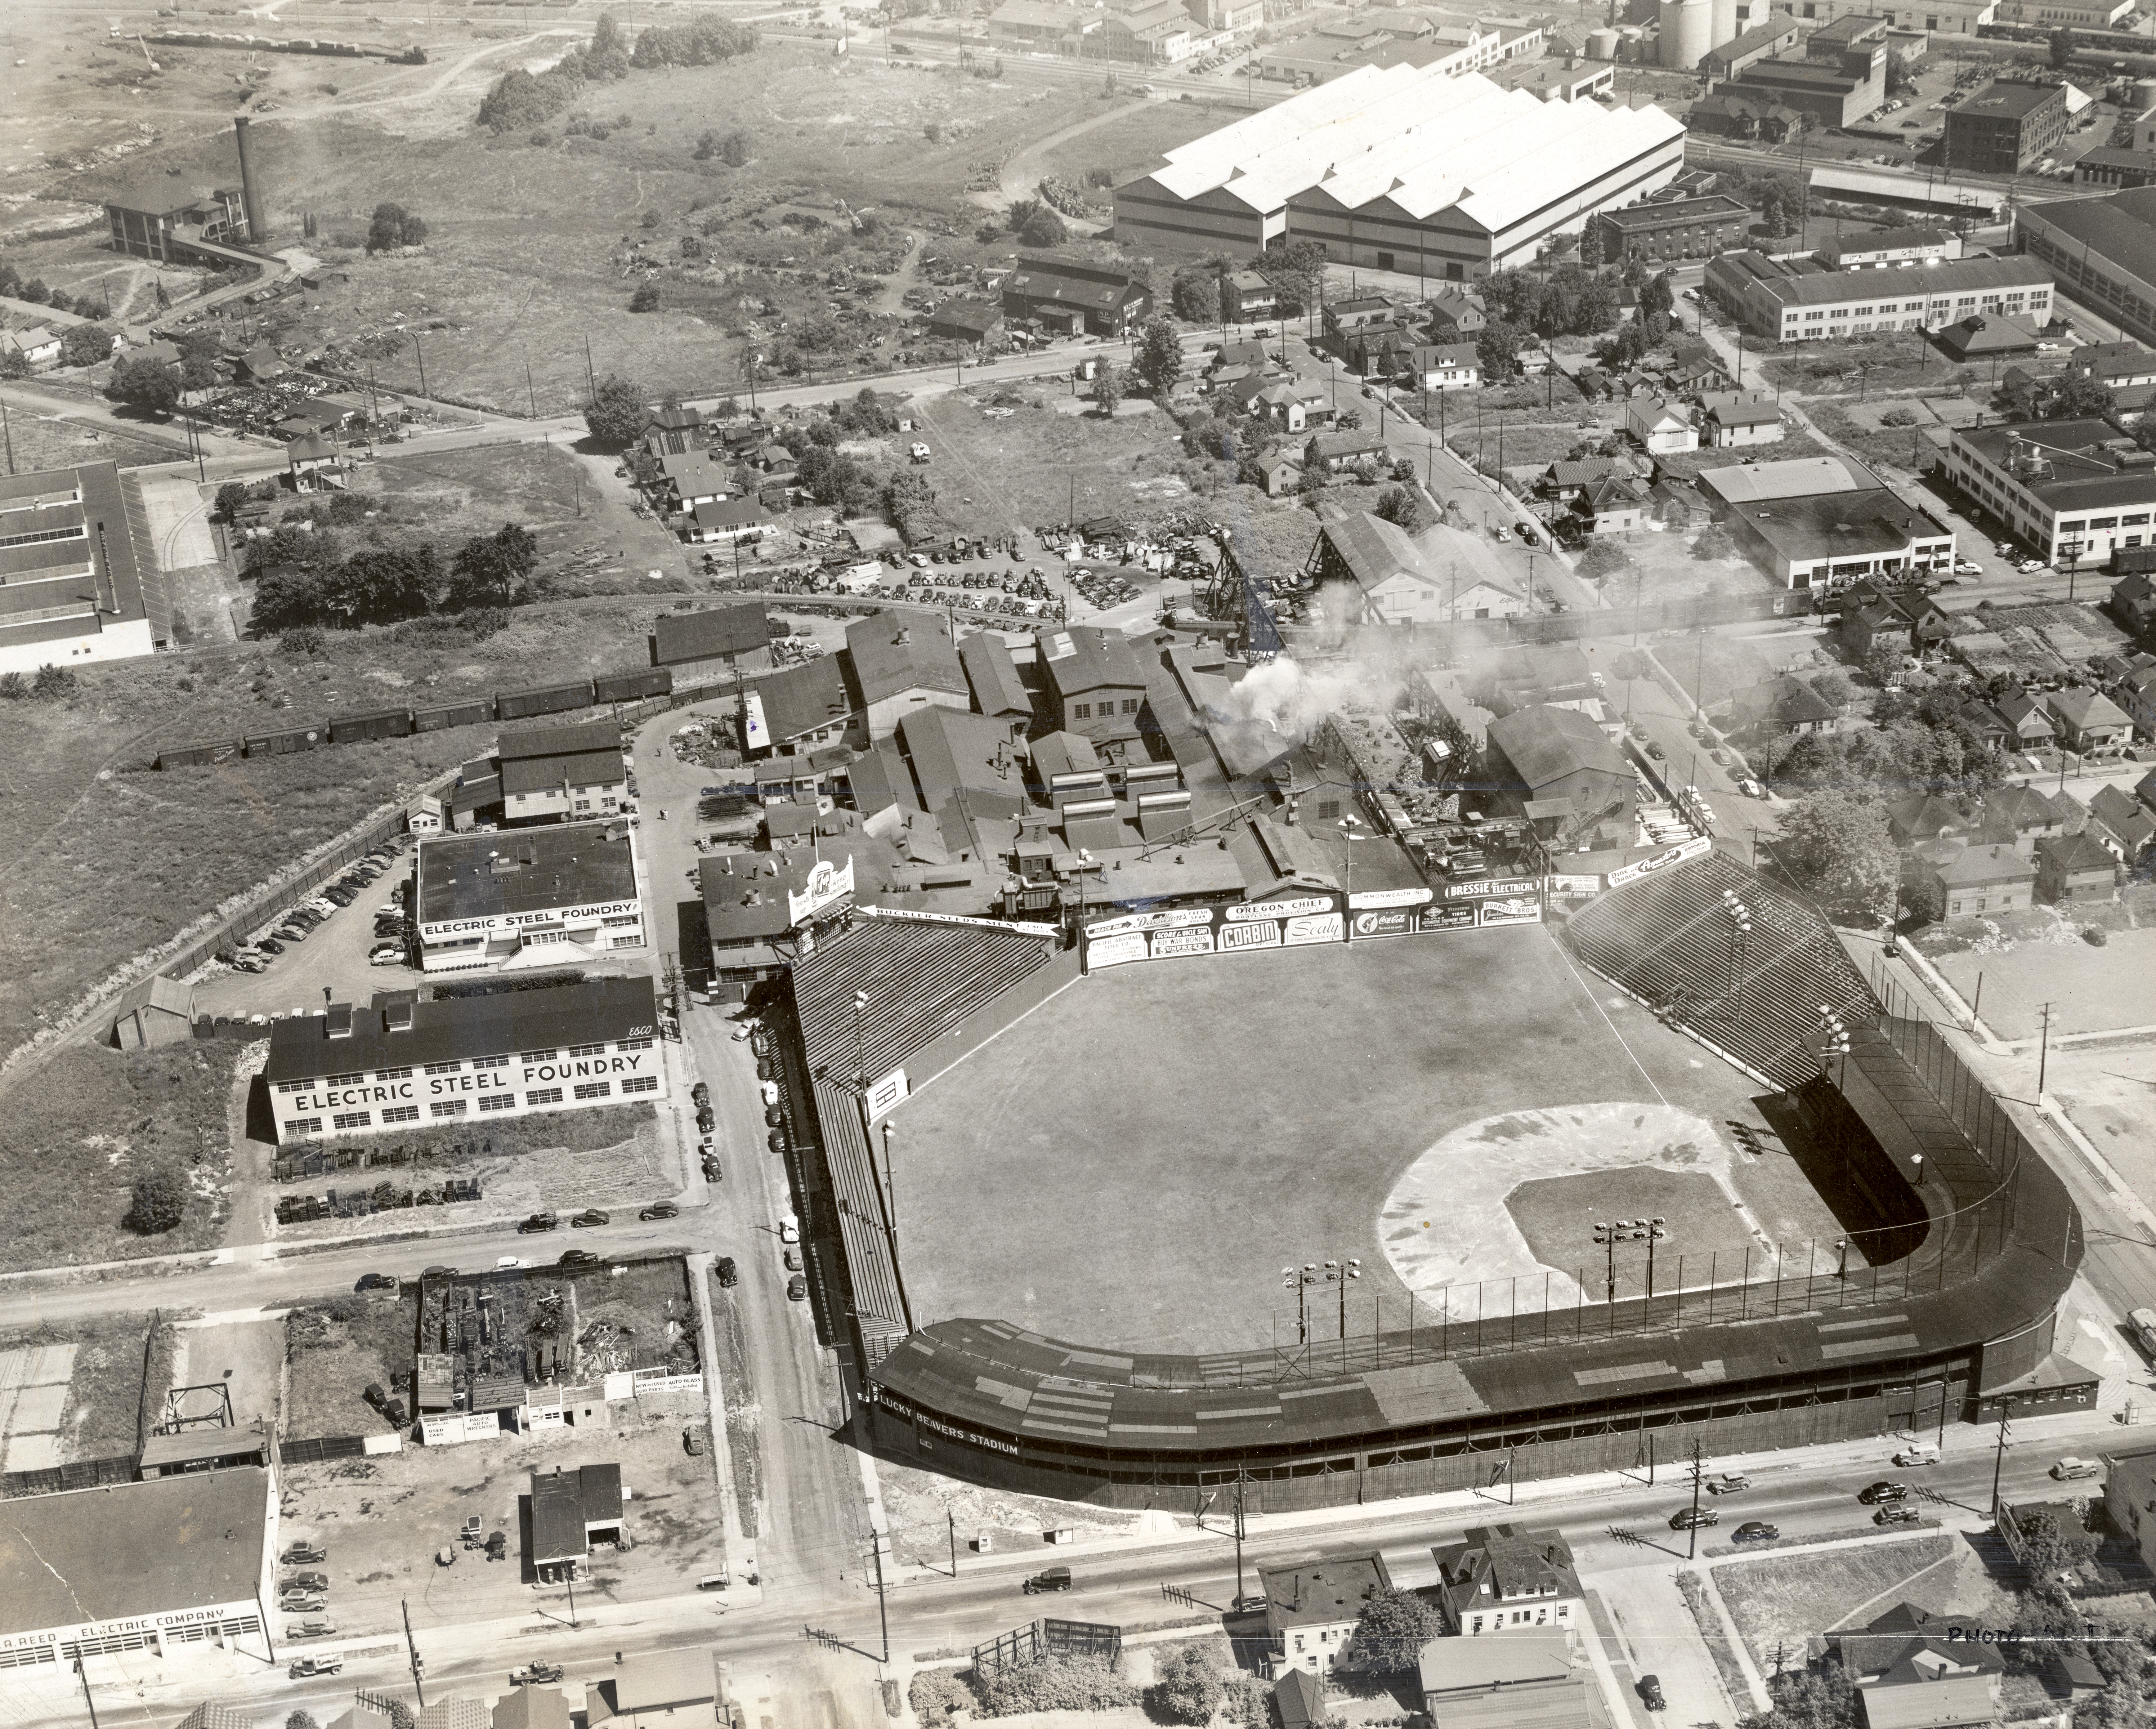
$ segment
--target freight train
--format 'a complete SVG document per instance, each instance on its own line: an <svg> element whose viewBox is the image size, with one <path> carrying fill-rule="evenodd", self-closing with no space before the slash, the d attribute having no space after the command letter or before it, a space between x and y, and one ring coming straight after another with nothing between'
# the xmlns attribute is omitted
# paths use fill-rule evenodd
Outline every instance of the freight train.
<svg viewBox="0 0 2156 1729"><path fill-rule="evenodd" d="M154 760L157 769L221 764L239 758L256 758L368 740L398 737L461 726L511 721L592 707L672 695L673 670L663 667L608 675L566 684L536 687L426 707L390 708L352 713L231 739L161 748Z"/></svg>

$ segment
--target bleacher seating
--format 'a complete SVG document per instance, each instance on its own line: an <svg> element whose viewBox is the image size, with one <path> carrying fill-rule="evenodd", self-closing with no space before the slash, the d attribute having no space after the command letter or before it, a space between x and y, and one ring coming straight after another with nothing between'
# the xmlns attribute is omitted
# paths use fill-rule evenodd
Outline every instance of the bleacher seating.
<svg viewBox="0 0 2156 1729"><path fill-rule="evenodd" d="M1606 893L1573 916L1569 936L1581 959L1778 1085L1795 1087L1818 1072L1822 1006L1830 1007L1852 1027L1867 1024L1879 1013L1876 1002L1831 932L1815 914L1727 858L1715 854ZM1752 932L1741 951L1734 942L1724 891L1736 894L1748 911Z"/></svg>

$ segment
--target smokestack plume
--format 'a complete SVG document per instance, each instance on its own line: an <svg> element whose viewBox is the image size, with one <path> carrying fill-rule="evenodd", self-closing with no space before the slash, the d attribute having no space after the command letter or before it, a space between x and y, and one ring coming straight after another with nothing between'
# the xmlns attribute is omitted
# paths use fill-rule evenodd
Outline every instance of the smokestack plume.
<svg viewBox="0 0 2156 1729"><path fill-rule="evenodd" d="M249 244L259 245L266 239L267 228L259 194L248 118L237 116L234 123L240 171L243 207L248 226Z"/></svg>

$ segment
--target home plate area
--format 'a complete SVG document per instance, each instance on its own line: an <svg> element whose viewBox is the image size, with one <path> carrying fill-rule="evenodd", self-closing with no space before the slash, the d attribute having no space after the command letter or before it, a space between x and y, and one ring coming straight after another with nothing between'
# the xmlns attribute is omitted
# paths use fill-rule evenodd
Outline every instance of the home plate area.
<svg viewBox="0 0 2156 1729"><path fill-rule="evenodd" d="M1774 1248L1735 1187L1733 1151L1705 1118L1666 1105L1614 1102L1486 1116L1445 1135L1414 1160L1383 1205L1378 1232L1391 1269L1421 1304L1455 1321L1534 1312L1604 1301L1610 1265L1596 1238L1597 1224L1660 1219L1664 1234L1655 1247L1654 1288L1657 1293L1732 1282L1771 1261ZM1615 1254L1616 1296L1639 1297L1647 1286L1648 1243L1621 1242Z"/></svg>

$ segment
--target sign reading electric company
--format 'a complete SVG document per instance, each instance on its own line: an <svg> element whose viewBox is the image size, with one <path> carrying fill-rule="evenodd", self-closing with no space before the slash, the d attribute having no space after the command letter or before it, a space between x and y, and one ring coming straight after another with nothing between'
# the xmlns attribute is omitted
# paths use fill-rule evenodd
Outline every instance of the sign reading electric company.
<svg viewBox="0 0 2156 1729"><path fill-rule="evenodd" d="M423 923L419 928L423 941L434 941L453 936L504 931L533 927L593 926L608 917L641 916L639 902L630 900Z"/></svg>
<svg viewBox="0 0 2156 1729"><path fill-rule="evenodd" d="M289 1095L288 1113L305 1114L375 1106L513 1091L521 1086L639 1075L657 1071L654 1052L643 1051L566 1059L521 1061L512 1059L493 1069L338 1086L323 1086L317 1091ZM655 1029L649 1024L630 1028L620 1035L625 1040L655 1037Z"/></svg>
<svg viewBox="0 0 2156 1729"><path fill-rule="evenodd" d="M245 1620L259 1623L254 1602L243 1599L223 1604L172 1610L94 1623L77 1624L26 1633L0 1635L0 1654L83 1640L105 1640L204 1624Z"/></svg>
<svg viewBox="0 0 2156 1729"><path fill-rule="evenodd" d="M1127 915L1095 922L1085 927L1085 963L1088 970L1156 959L1345 941L1348 931L1342 895L1324 894L1221 906L1180 908Z"/></svg>

